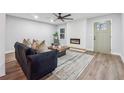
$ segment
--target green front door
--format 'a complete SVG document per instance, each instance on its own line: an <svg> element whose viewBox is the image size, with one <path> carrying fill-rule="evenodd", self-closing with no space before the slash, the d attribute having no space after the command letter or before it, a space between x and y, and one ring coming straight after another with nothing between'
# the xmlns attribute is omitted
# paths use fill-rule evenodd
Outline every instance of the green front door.
<svg viewBox="0 0 124 93"><path fill-rule="evenodd" d="M96 52L105 53L109 54L107 53L111 53L111 21L107 21L103 22L99 23L101 22L95 22L94 25L94 51Z"/></svg>

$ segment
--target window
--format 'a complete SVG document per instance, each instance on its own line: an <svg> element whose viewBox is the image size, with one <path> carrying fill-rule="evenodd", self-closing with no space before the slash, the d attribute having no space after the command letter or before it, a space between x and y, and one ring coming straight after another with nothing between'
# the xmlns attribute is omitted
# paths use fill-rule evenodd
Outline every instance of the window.
<svg viewBox="0 0 124 93"><path fill-rule="evenodd" d="M108 24L109 26L108 22L103 22L105 23L96 23L96 27L97 31L101 31L109 29L108 28Z"/></svg>

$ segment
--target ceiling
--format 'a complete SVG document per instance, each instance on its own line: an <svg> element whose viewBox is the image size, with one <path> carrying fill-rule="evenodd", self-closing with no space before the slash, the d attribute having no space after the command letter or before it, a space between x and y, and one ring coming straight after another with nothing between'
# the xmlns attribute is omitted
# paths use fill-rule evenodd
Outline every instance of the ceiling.
<svg viewBox="0 0 124 93"><path fill-rule="evenodd" d="M15 16L16 17L28 19L36 21L43 22L51 24L56 24L54 25L63 24L68 22L70 21L65 21L63 22L59 20L58 20L54 22L53 20L57 19L56 18L52 13L8 13L7 15ZM110 13L71 13L71 16L68 18L73 18L74 20L72 21L76 20L88 18L98 17L99 16L107 15ZM67 13L62 13L62 15L65 15L69 13Z"/></svg>

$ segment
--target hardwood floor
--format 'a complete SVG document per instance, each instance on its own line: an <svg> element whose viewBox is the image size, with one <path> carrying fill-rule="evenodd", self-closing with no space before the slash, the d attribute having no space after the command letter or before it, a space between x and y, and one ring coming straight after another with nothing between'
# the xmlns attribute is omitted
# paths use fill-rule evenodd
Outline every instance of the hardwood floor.
<svg viewBox="0 0 124 93"><path fill-rule="evenodd" d="M124 78L124 64L121 59L120 56L114 55L104 54L96 53L95 57L93 58L91 62L87 67L80 75L78 78L78 80L123 80ZM13 58L9 58L7 57L12 57L14 56L11 56L15 54L10 55L9 53L9 56L5 57L8 58L8 59L5 60L9 62L6 62L6 76L1 77L0 79L5 80L25 80L26 78L20 67L17 62L13 60L10 61L8 60ZM45 80L59 80L59 78L51 73L46 76L40 79ZM89 52L85 52L92 55L93 54L95 53Z"/></svg>
<svg viewBox="0 0 124 93"><path fill-rule="evenodd" d="M5 61L6 63L16 60L15 57L15 53L13 52L14 53L9 53L5 55Z"/></svg>
<svg viewBox="0 0 124 93"><path fill-rule="evenodd" d="M113 80L117 80L124 79L124 65L120 57L115 55L100 54L96 54L95 58L91 61L94 61L92 62L91 63L84 71L80 76L78 79L81 79L92 80L90 79L95 80L110 80L108 79Z"/></svg>

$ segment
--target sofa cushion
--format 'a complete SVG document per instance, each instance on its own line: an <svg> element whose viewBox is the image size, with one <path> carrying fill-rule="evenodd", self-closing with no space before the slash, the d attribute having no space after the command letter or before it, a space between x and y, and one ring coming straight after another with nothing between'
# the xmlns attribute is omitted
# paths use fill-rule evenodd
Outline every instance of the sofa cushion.
<svg viewBox="0 0 124 93"><path fill-rule="evenodd" d="M33 48L28 48L26 51L26 55L33 55L37 53L36 50L32 49Z"/></svg>

